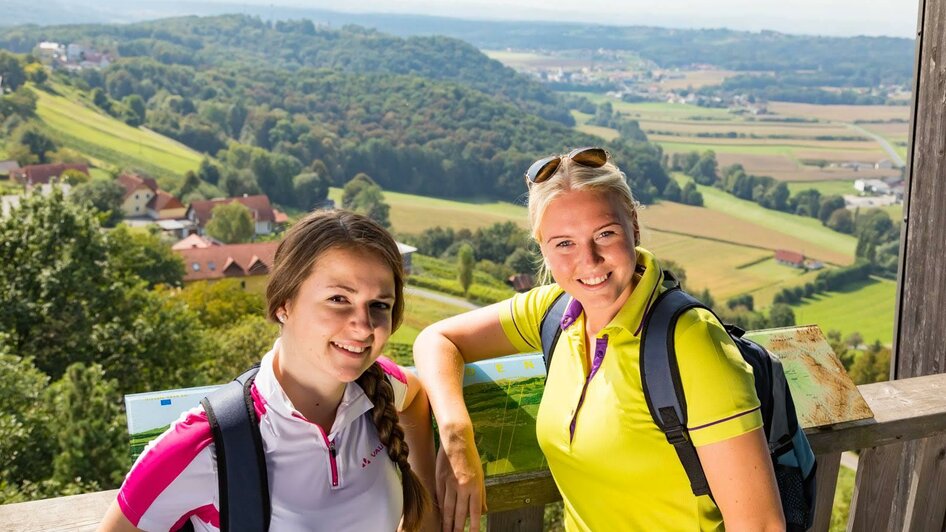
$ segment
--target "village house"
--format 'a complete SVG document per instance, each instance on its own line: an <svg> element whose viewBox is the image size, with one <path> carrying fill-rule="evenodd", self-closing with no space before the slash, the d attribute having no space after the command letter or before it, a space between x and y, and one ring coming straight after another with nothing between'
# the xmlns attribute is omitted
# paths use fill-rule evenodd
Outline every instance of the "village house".
<svg viewBox="0 0 946 532"><path fill-rule="evenodd" d="M0 162L0 178L6 179L10 177L13 172L19 170L20 166L17 161L13 160L4 160Z"/></svg>
<svg viewBox="0 0 946 532"><path fill-rule="evenodd" d="M48 184L53 180L58 180L63 173L68 170L74 170L89 175L88 166L84 164L62 163L53 163L51 164L28 165L18 169L11 171L10 175L12 179L23 185L28 189L34 186Z"/></svg>
<svg viewBox="0 0 946 532"><path fill-rule="evenodd" d="M176 197L160 189L154 179L130 174L122 174L117 178L117 182L125 191L122 207L125 217L146 217L152 220L170 220L184 218L186 213L186 208Z"/></svg>
<svg viewBox="0 0 946 532"><path fill-rule="evenodd" d="M187 236L173 245L171 249L175 251L187 249L200 249L222 245L222 243L208 236L202 236L195 233Z"/></svg>
<svg viewBox="0 0 946 532"><path fill-rule="evenodd" d="M68 196L71 190L71 185L64 183L62 184L44 184L33 188L22 194L13 194L0 196L0 217L4 218L8 216L12 210L18 208L23 197L28 194L39 193L44 196L49 196L53 191L54 186L60 190L64 196Z"/></svg>
<svg viewBox="0 0 946 532"><path fill-rule="evenodd" d="M805 268L805 257L802 253L786 250L776 250L774 257L775 261L781 264L797 268Z"/></svg>
<svg viewBox="0 0 946 532"><path fill-rule="evenodd" d="M265 290L267 276L272 267L273 261L279 242L258 242L245 244L211 245L204 247L192 247L173 250L183 259L185 266L184 282L205 281L213 281L225 278L241 278L243 287L252 291Z"/></svg>
<svg viewBox="0 0 946 532"><path fill-rule="evenodd" d="M275 231L277 225L288 223L288 218L284 213L273 208L267 195L262 195L245 195L238 197L196 201L191 203L187 209L185 217L197 227L199 234L203 235L205 226L211 220L213 208L219 205L224 205L235 201L244 205L249 209L255 224L255 235L268 235Z"/></svg>

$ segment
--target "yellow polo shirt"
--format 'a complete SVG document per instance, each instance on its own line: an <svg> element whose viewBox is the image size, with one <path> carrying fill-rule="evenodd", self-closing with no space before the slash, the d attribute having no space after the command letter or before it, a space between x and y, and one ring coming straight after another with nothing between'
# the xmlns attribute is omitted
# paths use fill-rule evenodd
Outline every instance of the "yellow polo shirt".
<svg viewBox="0 0 946 532"><path fill-rule="evenodd" d="M563 330L555 350L536 423L538 440L564 501L566 530L604 531L623 530L723 530L721 514L709 496L694 497L677 454L653 421L643 395L639 364L640 330L645 311L661 291L662 273L652 254L637 247L638 263L644 269L634 290L614 319L594 339L595 353L590 365L585 361L584 316L579 303L573 300L562 320ZM674 334L679 369L686 398L690 437L697 447L721 441L761 428L762 422L751 369L721 325L710 312L696 308L681 315ZM512 297L502 309L500 320L508 339L522 352L541 351L540 321L562 288L549 284Z"/></svg>

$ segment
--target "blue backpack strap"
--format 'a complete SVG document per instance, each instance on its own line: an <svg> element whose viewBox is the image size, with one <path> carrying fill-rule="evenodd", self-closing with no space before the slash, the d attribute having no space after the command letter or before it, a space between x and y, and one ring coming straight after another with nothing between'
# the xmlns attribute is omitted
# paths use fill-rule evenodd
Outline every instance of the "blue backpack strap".
<svg viewBox="0 0 946 532"><path fill-rule="evenodd" d="M545 366L547 375L550 368L551 359L556 345L561 333L561 321L565 311L571 299L564 291L556 297L553 303L547 310L540 323L540 335Z"/></svg>
<svg viewBox="0 0 946 532"><path fill-rule="evenodd" d="M252 382L259 368L258 364L201 400L211 426L216 452L220 499L220 531L264 531L269 529L271 509L265 458L254 405L250 392Z"/></svg>
<svg viewBox="0 0 946 532"><path fill-rule="evenodd" d="M674 285L658 296L645 318L640 347L640 369L644 396L653 419L675 450L687 474L694 495L712 495L696 451L687 431L687 407L674 348L674 332L678 317L691 308L706 308L702 303L683 291L670 274L669 279Z"/></svg>

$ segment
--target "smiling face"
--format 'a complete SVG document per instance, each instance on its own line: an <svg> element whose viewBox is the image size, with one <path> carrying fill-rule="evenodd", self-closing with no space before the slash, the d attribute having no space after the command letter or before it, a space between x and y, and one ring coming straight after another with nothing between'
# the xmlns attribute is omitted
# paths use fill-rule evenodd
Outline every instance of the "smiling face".
<svg viewBox="0 0 946 532"><path fill-rule="evenodd" d="M284 358L279 365L286 370L304 372L307 378L319 381L326 386L335 386L354 381L375 361L392 332L392 310L395 300L395 284L393 271L378 254L361 248L332 248L322 254L316 261L311 271L292 299L286 302L282 309L285 315L282 330L280 355Z"/></svg>
<svg viewBox="0 0 946 532"><path fill-rule="evenodd" d="M596 330L607 324L627 300L633 288L632 282L636 264L635 245L631 221L602 193L583 190L571 190L560 194L548 204L538 228L541 250L554 280L568 293L582 304L588 320Z"/></svg>

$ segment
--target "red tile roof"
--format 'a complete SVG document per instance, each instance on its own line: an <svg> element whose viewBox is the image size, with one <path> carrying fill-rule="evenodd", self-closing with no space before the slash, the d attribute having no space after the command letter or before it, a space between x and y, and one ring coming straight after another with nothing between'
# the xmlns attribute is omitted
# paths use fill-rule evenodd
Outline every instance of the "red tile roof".
<svg viewBox="0 0 946 532"><path fill-rule="evenodd" d="M174 244L171 250L178 250L196 248L205 248L221 244L209 237L202 236L195 233L190 235Z"/></svg>
<svg viewBox="0 0 946 532"><path fill-rule="evenodd" d="M125 190L125 197L126 199L137 190L144 188L150 189L153 192L157 193L158 189L156 181L151 178L143 178L139 176L130 174L120 174L116 180Z"/></svg>
<svg viewBox="0 0 946 532"><path fill-rule="evenodd" d="M222 245L200 248L178 249L174 251L182 257L185 264L185 272L184 281L215 279L233 276L266 275L271 268L279 242L260 242L256 243Z"/></svg>
<svg viewBox="0 0 946 532"><path fill-rule="evenodd" d="M274 222L276 218L268 196L264 195L254 195L252 196L247 196L196 201L191 203L188 210L188 217L194 219L198 226L202 228L210 221L213 208L219 205L229 204L235 200L250 209L253 218L255 222L266 221ZM192 211L195 217L190 217Z"/></svg>
<svg viewBox="0 0 946 532"><path fill-rule="evenodd" d="M775 260L797 265L803 265L806 257L802 254L797 252L786 250L776 250L775 255Z"/></svg>
<svg viewBox="0 0 946 532"><path fill-rule="evenodd" d="M62 173L70 169L79 171L88 175L88 166L84 164L58 163L52 164L29 165L11 172L11 177L23 184L32 185L48 184L51 178L61 176Z"/></svg>
<svg viewBox="0 0 946 532"><path fill-rule="evenodd" d="M157 212L167 209L172 209L183 208L183 204L174 196L162 190L157 190L156 194L148 203L147 208L152 209Z"/></svg>

